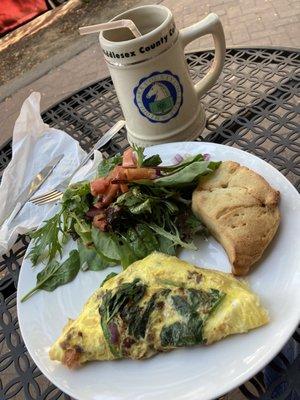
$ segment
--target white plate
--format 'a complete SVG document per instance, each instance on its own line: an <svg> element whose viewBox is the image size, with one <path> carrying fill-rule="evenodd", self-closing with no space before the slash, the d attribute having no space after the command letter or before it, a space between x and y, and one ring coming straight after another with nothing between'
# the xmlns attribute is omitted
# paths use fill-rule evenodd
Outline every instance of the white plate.
<svg viewBox="0 0 300 400"><path fill-rule="evenodd" d="M68 318L77 317L87 299L99 285L103 279L112 269L101 272L81 272L73 282L51 293L40 292L24 303L20 304L20 298L34 286L36 274L42 268L33 269L28 259L24 261L20 272L17 301L19 322L23 338L31 356L42 372L63 391L80 400L117 399L139 400L212 399L227 392L243 383L258 372L278 353L294 331L299 321L300 307L300 223L300 196L288 180L274 168L257 157L232 147L210 143L184 142L157 146L147 149L147 155L159 153L165 162L170 162L176 153L210 153L213 160L233 160L247 166L261 174L275 188L281 191L281 210L282 220L279 231L272 244L263 258L247 279L255 292L259 294L263 304L270 312L271 322L266 326L242 335L235 335L210 346L176 350L166 354L160 354L150 360L142 361L133 361L127 360L108 362L93 362L77 370L69 370L60 364L49 360L48 351L50 346L60 334ZM210 267L229 272L230 266L224 251L218 243L211 238L207 241L199 242L198 252L182 251L180 257L199 266Z"/></svg>

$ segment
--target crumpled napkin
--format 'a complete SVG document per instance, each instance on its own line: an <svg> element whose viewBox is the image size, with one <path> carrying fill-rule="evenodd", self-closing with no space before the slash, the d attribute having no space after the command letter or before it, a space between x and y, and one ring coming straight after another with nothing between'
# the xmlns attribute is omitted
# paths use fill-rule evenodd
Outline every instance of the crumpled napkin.
<svg viewBox="0 0 300 400"><path fill-rule="evenodd" d="M51 217L59 208L59 204L51 203L40 206L27 202L17 216L12 220L7 217L13 213L18 195L32 181L39 171L58 155L65 155L34 196L40 195L49 191L71 174L80 163L86 154L77 141L63 131L49 127L42 119L40 115L40 93L34 92L23 103L20 114L14 126L12 145L12 159L3 174L0 189L0 221L4 221L0 228L0 255L6 253L14 244L19 234L24 234L40 225L42 221ZM103 160L100 151L95 151L94 160L89 162L76 173L72 180L74 182L86 179L90 179L96 174L97 165Z"/></svg>

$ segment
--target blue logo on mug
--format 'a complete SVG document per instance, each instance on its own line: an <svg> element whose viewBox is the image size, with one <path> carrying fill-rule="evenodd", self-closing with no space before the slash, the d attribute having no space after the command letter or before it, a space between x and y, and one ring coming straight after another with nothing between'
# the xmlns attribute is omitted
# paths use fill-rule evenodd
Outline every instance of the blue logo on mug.
<svg viewBox="0 0 300 400"><path fill-rule="evenodd" d="M165 71L161 72L155 72L147 77L141 79L138 84L134 89L134 103L138 108L140 113L151 122L156 123L160 122L162 123L166 123L177 115L183 102L183 89L178 76L173 74L169 71Z"/></svg>

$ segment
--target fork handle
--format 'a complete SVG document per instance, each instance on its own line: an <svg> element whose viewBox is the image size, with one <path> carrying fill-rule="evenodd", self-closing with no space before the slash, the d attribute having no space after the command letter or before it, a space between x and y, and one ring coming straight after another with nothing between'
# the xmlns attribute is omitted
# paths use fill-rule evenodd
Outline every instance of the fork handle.
<svg viewBox="0 0 300 400"><path fill-rule="evenodd" d="M72 176L68 177L68 182L72 181L71 180L78 171L80 169L87 163L92 156L95 150L97 150L102 147L108 142L109 142L114 135L125 125L125 121L124 120L120 120L111 128L105 133L105 135L100 138L96 143L92 149L83 159L79 165L71 175Z"/></svg>

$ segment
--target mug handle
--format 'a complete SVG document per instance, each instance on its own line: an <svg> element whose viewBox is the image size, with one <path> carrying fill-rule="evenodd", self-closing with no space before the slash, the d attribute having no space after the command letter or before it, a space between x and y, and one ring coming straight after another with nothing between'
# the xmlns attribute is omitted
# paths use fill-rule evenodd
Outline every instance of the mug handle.
<svg viewBox="0 0 300 400"><path fill-rule="evenodd" d="M207 34L212 34L213 36L215 47L215 55L211 69L207 73L202 80L195 85L195 89L198 97L200 99L202 95L214 85L221 73L225 61L226 49L225 38L223 28L219 18L215 13L211 13L204 19L190 26L180 30L180 39L183 49L188 44L198 38Z"/></svg>

